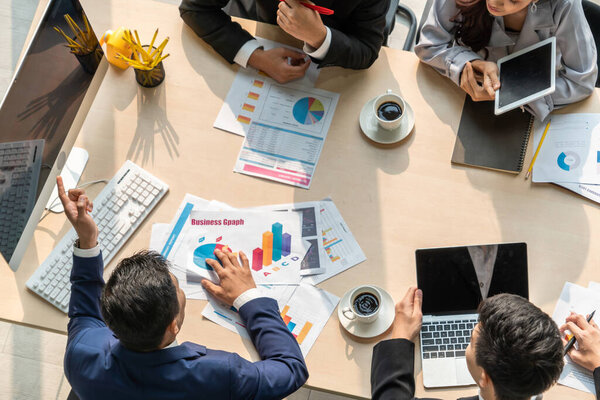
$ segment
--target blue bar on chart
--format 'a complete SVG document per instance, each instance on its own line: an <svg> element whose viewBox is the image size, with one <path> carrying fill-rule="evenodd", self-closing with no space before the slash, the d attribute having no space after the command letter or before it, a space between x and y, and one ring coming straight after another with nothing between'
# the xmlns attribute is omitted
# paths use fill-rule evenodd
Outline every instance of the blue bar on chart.
<svg viewBox="0 0 600 400"><path fill-rule="evenodd" d="M291 251L291 235L285 232L282 236L282 245L281 252L282 256L286 256L290 255Z"/></svg>
<svg viewBox="0 0 600 400"><path fill-rule="evenodd" d="M277 222L272 225L273 242L273 246L272 261L280 261L282 254L282 224Z"/></svg>

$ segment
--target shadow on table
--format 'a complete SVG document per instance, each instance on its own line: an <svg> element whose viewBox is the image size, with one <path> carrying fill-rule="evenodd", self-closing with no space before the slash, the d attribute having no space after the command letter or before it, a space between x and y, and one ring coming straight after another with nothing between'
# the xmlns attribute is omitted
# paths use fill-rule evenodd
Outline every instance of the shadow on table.
<svg viewBox="0 0 600 400"><path fill-rule="evenodd" d="M179 137L173 126L169 121L166 109L166 86L164 83L154 88L146 88L139 86L137 98L138 120L134 137L127 154L127 158L140 163L142 167L150 162L153 166L155 161L155 140L162 140L169 157L172 159L178 158L180 154L178 150L179 141Z"/></svg>

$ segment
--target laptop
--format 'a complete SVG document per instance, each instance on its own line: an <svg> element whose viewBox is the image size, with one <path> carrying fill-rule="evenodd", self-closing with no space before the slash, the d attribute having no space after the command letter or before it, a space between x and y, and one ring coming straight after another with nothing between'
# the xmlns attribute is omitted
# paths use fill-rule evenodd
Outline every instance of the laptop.
<svg viewBox="0 0 600 400"><path fill-rule="evenodd" d="M416 250L417 285L423 292L423 323L420 336L423 377L424 386L428 388L475 385L467 368L465 352L470 342L471 333L478 320L477 308L483 299L501 293L513 293L528 299L527 249L525 243L500 244L424 249Z"/></svg>

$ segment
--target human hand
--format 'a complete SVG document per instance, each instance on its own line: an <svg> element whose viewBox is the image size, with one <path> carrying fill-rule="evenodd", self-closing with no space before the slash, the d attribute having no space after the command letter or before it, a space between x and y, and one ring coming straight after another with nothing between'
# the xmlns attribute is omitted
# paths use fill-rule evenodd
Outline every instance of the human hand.
<svg viewBox="0 0 600 400"><path fill-rule="evenodd" d="M421 328L422 320L422 300L423 294L421 290L416 287L410 287L403 298L395 307L395 317L392 330L392 339L403 338L409 340L414 341L418 335Z"/></svg>
<svg viewBox="0 0 600 400"><path fill-rule="evenodd" d="M64 208L66 216L76 231L79 238L79 245L81 249L88 249L97 246L98 229L93 219L88 213L93 211L93 204L86 195L84 189L72 189L68 191L68 195L65 191L62 177L58 176L57 181L58 194Z"/></svg>
<svg viewBox="0 0 600 400"><path fill-rule="evenodd" d="M279 3L277 14L277 23L285 32L298 39L303 41L312 47L316 49L320 47L325 39L327 32L325 25L324 25L318 12L302 5L300 0L286 0ZM302 0L309 4L315 4L310 1Z"/></svg>
<svg viewBox="0 0 600 400"><path fill-rule="evenodd" d="M563 334L563 346L569 342L564 338L564 333L567 329L575 336L577 343L577 349L573 345L568 353L570 357L574 362L591 371L593 371L600 366L600 330L595 322L592 320L588 323L583 315L572 313L566 318L566 323L560 327L561 334Z"/></svg>
<svg viewBox="0 0 600 400"><path fill-rule="evenodd" d="M305 54L284 48L274 48L276 49L266 50L258 49L253 52L248 61L248 64L266 73L272 78L281 83L285 83L295 79L299 79L305 75L306 71L310 64L310 60L305 60Z"/></svg>
<svg viewBox="0 0 600 400"><path fill-rule="evenodd" d="M495 93L500 87L500 83L498 79L498 68L495 63L481 60L474 60L476 61L466 63L461 76L460 87L472 97L473 101L489 101L495 99Z"/></svg>
<svg viewBox="0 0 600 400"><path fill-rule="evenodd" d="M220 283L216 284L206 279L202 280L202 286L212 295L223 302L232 306L235 299L247 290L256 287L250 269L248 260L246 256L243 252L239 252L240 265L235 254L233 253L216 250L215 254L222 264L215 260L211 259L206 259L206 263L214 269L220 279Z"/></svg>

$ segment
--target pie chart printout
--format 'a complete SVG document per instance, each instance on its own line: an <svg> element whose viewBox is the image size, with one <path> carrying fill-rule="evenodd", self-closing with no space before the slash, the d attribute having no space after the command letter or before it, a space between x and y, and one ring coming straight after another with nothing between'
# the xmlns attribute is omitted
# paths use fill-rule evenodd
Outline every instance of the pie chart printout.
<svg viewBox="0 0 600 400"><path fill-rule="evenodd" d="M325 112L324 107L321 101L313 97L304 97L296 102L293 107L293 115L295 120L300 123L304 125L312 125L319 122L323 117Z"/></svg>
<svg viewBox="0 0 600 400"><path fill-rule="evenodd" d="M193 257L193 262L199 267L211 271L214 269L207 264L206 263L206 259L212 259L217 260L217 258L214 254L214 250L220 250L224 252L230 252L228 246L220 244L205 244L198 247L194 250Z"/></svg>

